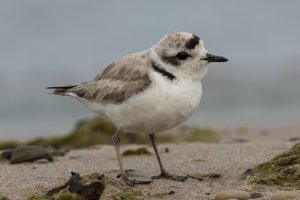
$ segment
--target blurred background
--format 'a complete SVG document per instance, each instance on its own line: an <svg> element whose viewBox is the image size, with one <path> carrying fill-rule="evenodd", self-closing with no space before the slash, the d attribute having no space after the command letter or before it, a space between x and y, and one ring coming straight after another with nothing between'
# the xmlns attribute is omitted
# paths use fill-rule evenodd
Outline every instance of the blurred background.
<svg viewBox="0 0 300 200"><path fill-rule="evenodd" d="M279 130L290 131L300 130L300 38L300 15L299 11L300 1L261 0L245 1L234 0L220 1L215 0L197 1L160 0L144 1L134 0L120 1L110 0L105 1L53 0L1 0L0 5L0 140L13 139L25 140L40 136L59 135L68 132L79 119L95 115L84 106L74 99L49 95L46 87L80 82L93 79L102 69L116 59L124 55L149 48L166 33L172 31L184 31L194 33L204 40L206 48L209 52L227 57L231 62L210 65L208 74L203 81L203 95L199 110L184 124L188 126L207 127L219 130L230 130L240 128L259 130Z"/></svg>

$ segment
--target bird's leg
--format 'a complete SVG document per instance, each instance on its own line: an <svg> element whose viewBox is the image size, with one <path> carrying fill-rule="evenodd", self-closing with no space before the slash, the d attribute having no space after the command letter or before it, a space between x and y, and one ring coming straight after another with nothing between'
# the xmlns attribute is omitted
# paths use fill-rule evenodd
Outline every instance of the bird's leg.
<svg viewBox="0 0 300 200"><path fill-rule="evenodd" d="M184 181L189 177L185 176L179 176L170 174L167 172L166 171L163 166L157 149L156 142L156 135L154 133L150 133L149 136L151 142L155 152L160 168L161 172L158 176L153 176L152 179L156 179L163 178L172 180L177 181L183 182Z"/></svg>
<svg viewBox="0 0 300 200"><path fill-rule="evenodd" d="M134 179L132 179L132 180L128 178L123 167L123 164L120 151L120 145L119 147L120 142L119 133L120 133L118 127L114 134L112 138L113 143L116 151L117 157L119 164L121 173L121 177L125 183L131 186L132 186L140 184L149 184L153 181L142 181Z"/></svg>

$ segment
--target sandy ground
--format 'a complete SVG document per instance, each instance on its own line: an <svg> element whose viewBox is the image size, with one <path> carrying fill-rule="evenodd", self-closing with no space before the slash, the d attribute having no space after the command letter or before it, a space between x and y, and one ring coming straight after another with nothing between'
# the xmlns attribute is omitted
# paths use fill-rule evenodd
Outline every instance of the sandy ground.
<svg viewBox="0 0 300 200"><path fill-rule="evenodd" d="M255 134L250 134L245 134L239 137L249 140L246 142L238 142L225 139L223 143L189 143L167 144L159 144L159 149L165 167L169 172L181 175L201 173L220 173L223 177L213 180L210 179L201 181L189 178L185 183L177 182L166 180L155 180L150 186L138 186L142 191L151 193L156 192L164 192L175 191L175 194L165 197L165 199L213 199L218 192L229 190L245 190L249 189L245 181L239 177L246 169L251 168L260 163L268 160L273 156L286 150L291 147L294 143L287 140L293 136L285 134L263 134L259 133ZM8 197L13 200L23 199L33 194L44 192L65 182L70 176L70 171L76 171L83 175L95 172L107 174L114 169L118 169L118 166L113 146L107 145L102 145L87 149L70 151L66 156L58 158L53 163L43 164L29 163L13 165L4 162L0 163L0 194ZM154 155L147 156L133 156L124 158L125 166L128 169L135 169L149 177L159 173L158 164ZM260 191L263 195L263 199L270 199L270 195L276 190L271 188L264 191ZM121 151L128 149L136 149L142 145L122 145ZM111 199L109 188L106 188L104 195L102 199ZM110 172L109 176L116 180L116 174ZM149 151L153 152L152 147L146 145ZM165 147L169 148L169 153L165 152Z"/></svg>

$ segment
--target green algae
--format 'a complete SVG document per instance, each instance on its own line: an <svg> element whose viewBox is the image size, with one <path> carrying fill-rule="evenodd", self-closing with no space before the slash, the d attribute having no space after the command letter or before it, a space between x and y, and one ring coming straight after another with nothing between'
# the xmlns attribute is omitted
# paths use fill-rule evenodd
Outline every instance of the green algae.
<svg viewBox="0 0 300 200"><path fill-rule="evenodd" d="M23 145L33 145L46 147L61 148L63 147L75 149L87 147L100 144L112 144L112 136L115 132L115 128L111 122L100 117L93 117L95 118L81 120L76 124L71 132L65 135L53 137L43 138L38 138L28 142L22 144ZM166 133L158 135L158 139L159 143L179 142L215 142L219 135L220 134L212 129L206 128L202 129L196 128L188 128L181 131L185 134L172 134L175 132L169 131ZM120 139L123 144L135 143L136 144L150 144L148 134L141 134L122 132L120 135ZM9 141L0 143L0 149L12 149L20 145L21 143L14 141Z"/></svg>
<svg viewBox="0 0 300 200"><path fill-rule="evenodd" d="M116 192L111 195L112 199L117 200L134 200L143 199L144 195L142 191L140 190L135 189L130 187L126 187L126 188L120 191Z"/></svg>
<svg viewBox="0 0 300 200"><path fill-rule="evenodd" d="M80 200L79 196L73 193L71 193L67 191L62 191L50 197L49 196L41 195L34 195L26 199L29 200Z"/></svg>
<svg viewBox="0 0 300 200"><path fill-rule="evenodd" d="M254 168L251 172L252 176L250 178L250 182L264 185L273 186L286 187L291 188L300 189L300 142L294 146L290 150L274 157L274 158L267 162L261 164Z"/></svg>
<svg viewBox="0 0 300 200"><path fill-rule="evenodd" d="M8 197L4 196L0 196L0 200L10 200Z"/></svg>
<svg viewBox="0 0 300 200"><path fill-rule="evenodd" d="M1 142L0 145L0 150L8 149L12 149L18 146L19 145L21 144L17 141L4 141L6 142Z"/></svg>
<svg viewBox="0 0 300 200"><path fill-rule="evenodd" d="M133 200L150 199L159 198L163 198L167 196L171 195L175 193L174 191L166 192L151 193L149 194L144 193L142 190L130 187L126 187L126 188L120 191L116 192L111 195L112 199L117 200Z"/></svg>
<svg viewBox="0 0 300 200"><path fill-rule="evenodd" d="M101 182L105 185L109 184L110 182L111 184L110 178L109 178L98 172L93 172L93 173L81 176L80 179L81 177L81 182L84 184L88 184L94 182L100 181Z"/></svg>
<svg viewBox="0 0 300 200"><path fill-rule="evenodd" d="M80 200L80 197L75 193L71 193L66 189L62 189L61 191L53 195L49 196L43 195L45 194L37 195L33 195L26 199L29 200ZM88 174L81 176L80 177L81 183L84 184L88 184L99 181L105 185L108 183L109 183L109 178L102 176L104 175L97 172L93 172L95 173Z"/></svg>

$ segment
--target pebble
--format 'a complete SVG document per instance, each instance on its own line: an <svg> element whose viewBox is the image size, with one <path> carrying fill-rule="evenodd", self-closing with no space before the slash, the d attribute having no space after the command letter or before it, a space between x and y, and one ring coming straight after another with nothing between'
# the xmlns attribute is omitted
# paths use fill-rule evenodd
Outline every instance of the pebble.
<svg viewBox="0 0 300 200"><path fill-rule="evenodd" d="M10 149L5 149L7 150L3 150L1 153L1 157L7 160L10 160L12 155L12 150Z"/></svg>
<svg viewBox="0 0 300 200"><path fill-rule="evenodd" d="M49 160L47 159L37 159L39 160L35 160L34 163L41 164L45 164L49 163Z"/></svg>
<svg viewBox="0 0 300 200"><path fill-rule="evenodd" d="M251 194L250 192L251 199L255 199L260 198L263 196L261 193L256 192L252 192Z"/></svg>
<svg viewBox="0 0 300 200"><path fill-rule="evenodd" d="M10 162L12 164L26 162L32 162L41 159L46 159L49 161L53 161L53 159L51 153L46 149L42 147L38 146L19 146L13 150Z"/></svg>
<svg viewBox="0 0 300 200"><path fill-rule="evenodd" d="M224 192L219 192L214 199L215 200L246 200L251 199L251 197L250 193L243 191L222 191Z"/></svg>
<svg viewBox="0 0 300 200"><path fill-rule="evenodd" d="M275 194L271 197L271 200L298 200L300 199L300 195L298 193L289 191L290 192L282 192Z"/></svg>
<svg viewBox="0 0 300 200"><path fill-rule="evenodd" d="M293 137L288 140L292 142L299 141L300 139L300 137Z"/></svg>

